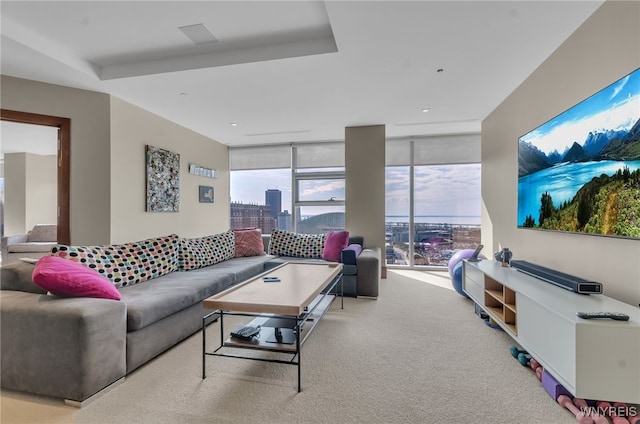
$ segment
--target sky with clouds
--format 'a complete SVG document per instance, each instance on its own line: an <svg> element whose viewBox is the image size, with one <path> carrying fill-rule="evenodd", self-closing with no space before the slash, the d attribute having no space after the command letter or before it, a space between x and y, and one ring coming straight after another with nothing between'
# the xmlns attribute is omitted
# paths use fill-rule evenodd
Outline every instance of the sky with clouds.
<svg viewBox="0 0 640 424"><path fill-rule="evenodd" d="M469 216L480 217L481 198L480 181L480 164L470 164L468 165L443 165L415 166L414 189L414 215L437 216ZM386 176L386 215L409 215L409 167L387 167Z"/></svg>
<svg viewBox="0 0 640 424"><path fill-rule="evenodd" d="M590 132L609 130L629 130L640 118L640 68L610 85L520 138L521 141L530 142L540 150L547 154L556 150L561 153L575 142L582 145Z"/></svg>
<svg viewBox="0 0 640 424"><path fill-rule="evenodd" d="M480 217L481 198L480 181L480 164L446 165L416 166L414 187L415 195L415 214L431 216L463 216ZM237 171L231 172L231 200L246 203L264 204L266 189L280 189L282 193L282 210L291 210L291 173L289 169ZM409 212L409 167L387 167L386 176L386 215L408 216ZM344 181L328 180L302 182L301 192L304 200L327 200L333 197L337 200L343 200L345 195ZM314 207L314 213L322 213L320 209Z"/></svg>

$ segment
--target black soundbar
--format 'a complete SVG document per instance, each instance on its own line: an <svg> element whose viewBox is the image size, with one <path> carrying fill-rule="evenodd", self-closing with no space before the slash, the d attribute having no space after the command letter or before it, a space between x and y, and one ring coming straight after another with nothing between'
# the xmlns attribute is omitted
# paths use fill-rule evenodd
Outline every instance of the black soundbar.
<svg viewBox="0 0 640 424"><path fill-rule="evenodd" d="M510 264L514 268L522 272L550 283L562 288L581 294L602 294L602 284L597 282L590 281L538 265L522 260L512 260Z"/></svg>

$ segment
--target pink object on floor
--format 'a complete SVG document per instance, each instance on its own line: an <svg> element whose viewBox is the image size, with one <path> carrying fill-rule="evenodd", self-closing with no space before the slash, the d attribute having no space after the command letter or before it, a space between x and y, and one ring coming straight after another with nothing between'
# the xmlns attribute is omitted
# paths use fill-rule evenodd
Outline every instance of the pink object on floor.
<svg viewBox="0 0 640 424"><path fill-rule="evenodd" d="M612 422L614 423L612 424L629 424L629 421L625 418L617 416L612 416L613 418Z"/></svg>
<svg viewBox="0 0 640 424"><path fill-rule="evenodd" d="M593 413L589 415L592 419L594 422L594 424L610 424L609 420L604 416L602 415L597 415ZM586 411L589 406L586 400L579 398L574 398L573 403L583 411Z"/></svg>
<svg viewBox="0 0 640 424"><path fill-rule="evenodd" d="M577 409L573 404L570 397L566 395L561 395L557 398L557 402L575 415L576 419L579 424L594 424L593 418L586 416Z"/></svg>
<svg viewBox="0 0 640 424"><path fill-rule="evenodd" d="M542 366L539 363L536 359L532 358L529 364L532 369L535 370Z"/></svg>
<svg viewBox="0 0 640 424"><path fill-rule="evenodd" d="M542 381L542 376L543 368L538 361L533 358L532 357L529 363L529 364L531 368L535 373L539 381Z"/></svg>
<svg viewBox="0 0 640 424"><path fill-rule="evenodd" d="M610 411L610 416L612 419L613 424L629 424L629 421L622 417L619 417L616 415L614 410L615 406L605 401L598 401L596 404L598 407L606 409Z"/></svg>
<svg viewBox="0 0 640 424"><path fill-rule="evenodd" d="M613 424L629 424L629 422L626 418L618 416L614 413L611 414Z"/></svg>

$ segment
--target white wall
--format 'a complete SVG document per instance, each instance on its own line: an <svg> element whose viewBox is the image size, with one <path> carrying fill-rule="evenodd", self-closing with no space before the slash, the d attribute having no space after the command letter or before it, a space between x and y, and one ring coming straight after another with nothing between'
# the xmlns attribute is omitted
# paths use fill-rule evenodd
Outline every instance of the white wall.
<svg viewBox="0 0 640 424"><path fill-rule="evenodd" d="M110 139L109 128L109 95L105 94L16 78L2 75L0 82L2 86L0 96L2 108L12 110L67 118L71 118L71 167L70 200L70 231L72 244L109 244L110 224L110 188L109 176L111 172L109 150Z"/></svg>
<svg viewBox="0 0 640 424"><path fill-rule="evenodd" d="M26 193L25 218L26 229L31 230L35 224L57 224L57 156L46 155L26 154L26 176L25 189Z"/></svg>
<svg viewBox="0 0 640 424"><path fill-rule="evenodd" d="M111 161L112 165L111 182L111 239L115 244L174 233L182 237L195 237L221 232L229 229L229 178L228 151L226 146L112 96L111 101ZM180 154L180 203L179 212L146 212L146 178L145 145L151 145ZM190 163L218 170L218 179L212 179L189 174L188 167ZM214 203L198 203L198 185L214 186Z"/></svg>
<svg viewBox="0 0 640 424"><path fill-rule="evenodd" d="M25 234L26 230L26 193L25 189L26 173L26 153L10 153L4 155L5 188L4 209L4 235L10 236L15 235Z"/></svg>
<svg viewBox="0 0 640 424"><path fill-rule="evenodd" d="M57 156L41 155L26 153L10 153L5 155L6 168L7 172L5 176L5 235L12 235L24 234L38 224L57 224Z"/></svg>
<svg viewBox="0 0 640 424"><path fill-rule="evenodd" d="M512 249L515 259L522 259L584 278L602 282L607 295L637 306L640 302L640 241L635 240L575 234L518 229L516 220L518 144L519 137L625 75L640 67L640 2L607 1L555 52L516 90L482 122L482 183L483 209L483 245L496 251L499 243Z"/></svg>
<svg viewBox="0 0 640 424"><path fill-rule="evenodd" d="M5 76L1 76L1 104L4 109L71 118L71 152L70 211L71 243L78 245L104 244L133 241L149 237L175 233L184 237L194 237L226 230L229 225L229 187L228 154L226 146L106 94L43 83ZM179 213L145 213L145 147L146 143L181 154L181 205ZM219 178L215 180L188 174L189 162L219 170ZM215 186L215 204L198 203L198 185Z"/></svg>

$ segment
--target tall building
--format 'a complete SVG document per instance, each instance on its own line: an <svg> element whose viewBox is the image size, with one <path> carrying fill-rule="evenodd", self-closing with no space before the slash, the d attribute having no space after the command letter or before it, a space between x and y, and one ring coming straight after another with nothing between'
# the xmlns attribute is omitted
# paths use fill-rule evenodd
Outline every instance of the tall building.
<svg viewBox="0 0 640 424"><path fill-rule="evenodd" d="M230 202L230 226L232 229L237 228L257 228L261 229L263 234L271 233L272 230L276 228L276 222L270 215L270 208L266 205L246 204L235 202Z"/></svg>
<svg viewBox="0 0 640 424"><path fill-rule="evenodd" d="M271 216L273 219L277 219L278 215L282 210L282 192L278 189L267 189L265 192L265 203L270 209Z"/></svg>
<svg viewBox="0 0 640 424"><path fill-rule="evenodd" d="M287 231L291 231L292 229L291 225L292 223L292 219L291 215L288 210L285 210L285 211L278 214L277 221L277 229L279 229Z"/></svg>

